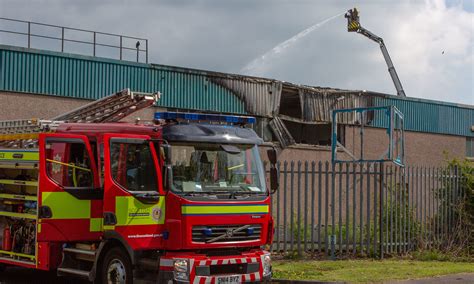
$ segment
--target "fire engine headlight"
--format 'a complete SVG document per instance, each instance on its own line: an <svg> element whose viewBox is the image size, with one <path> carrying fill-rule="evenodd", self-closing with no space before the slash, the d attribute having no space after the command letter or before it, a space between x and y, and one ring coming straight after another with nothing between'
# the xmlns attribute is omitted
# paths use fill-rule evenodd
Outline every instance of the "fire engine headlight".
<svg viewBox="0 0 474 284"><path fill-rule="evenodd" d="M271 274L272 270L271 262L271 258L269 254L265 255L264 254L263 260L263 264L262 262L263 268L263 276L269 276Z"/></svg>
<svg viewBox="0 0 474 284"><path fill-rule="evenodd" d="M189 280L189 263L187 259L175 259L174 262L174 279L177 280L185 281Z"/></svg>

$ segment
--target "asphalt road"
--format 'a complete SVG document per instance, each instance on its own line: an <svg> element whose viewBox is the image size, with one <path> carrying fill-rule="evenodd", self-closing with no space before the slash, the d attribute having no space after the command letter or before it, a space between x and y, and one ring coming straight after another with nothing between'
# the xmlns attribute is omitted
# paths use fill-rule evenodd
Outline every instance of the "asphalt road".
<svg viewBox="0 0 474 284"><path fill-rule="evenodd" d="M69 277L58 277L55 272L47 272L30 269L21 268L15 267L9 267L4 271L0 273L0 283L4 284L12 284L23 283L28 284L32 283L37 284L76 284L86 284L91 282L89 282L81 279Z"/></svg>
<svg viewBox="0 0 474 284"><path fill-rule="evenodd" d="M79 278L71 277L58 277L55 272L47 272L15 267L8 267L5 271L0 273L0 284L76 284L87 284L91 282ZM466 284L474 283L474 273L465 273L463 274L459 274L449 275L431 278L412 280L385 282L387 284ZM286 281L278 280L271 283L289 283L293 284L314 283L331 283L329 282L307 281Z"/></svg>

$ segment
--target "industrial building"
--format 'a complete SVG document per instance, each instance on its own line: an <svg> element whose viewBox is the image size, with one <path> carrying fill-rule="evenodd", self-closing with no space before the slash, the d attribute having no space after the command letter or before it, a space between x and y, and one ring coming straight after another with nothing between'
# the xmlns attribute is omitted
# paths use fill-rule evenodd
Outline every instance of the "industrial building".
<svg viewBox="0 0 474 284"><path fill-rule="evenodd" d="M331 160L331 109L394 105L404 114L406 164L441 166L447 157L454 158L474 157L474 106L392 95L360 90L347 90L300 85L275 80L163 65L142 63L5 45L0 46L0 120L10 120L22 118L49 118L86 103L125 88L137 91L163 93L156 109L250 115L257 117L256 130L268 144L275 143L280 147L280 160L303 160L320 161ZM366 127L366 152L368 156L383 152L386 145L386 132L383 120L375 115ZM358 127L356 118L348 115L339 126L338 139L349 149L356 147L355 137ZM149 109L139 114L141 120L152 120L155 109Z"/></svg>

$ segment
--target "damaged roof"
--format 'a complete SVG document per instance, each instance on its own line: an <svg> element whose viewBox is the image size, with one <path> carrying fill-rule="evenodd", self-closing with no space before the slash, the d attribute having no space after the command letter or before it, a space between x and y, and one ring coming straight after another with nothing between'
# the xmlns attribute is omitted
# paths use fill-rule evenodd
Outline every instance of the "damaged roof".
<svg viewBox="0 0 474 284"><path fill-rule="evenodd" d="M282 133L281 137L285 137L285 121L307 124L327 124L331 122L331 110L347 108L394 105L405 115L405 130L474 137L471 127L474 123L474 106L464 105L414 98L403 98L391 95L367 91L307 86L277 80L193 69L180 67L139 63L8 46L0 44L0 91L8 91L87 99L97 99L125 88L130 88L135 91L148 92L160 91L163 95L158 105L169 109L190 110L219 113L248 114L268 119L274 127L274 132ZM351 124L359 123L353 114L349 113L340 118L340 123ZM371 126L384 127L384 121L371 116ZM286 141L292 143L291 134Z"/></svg>

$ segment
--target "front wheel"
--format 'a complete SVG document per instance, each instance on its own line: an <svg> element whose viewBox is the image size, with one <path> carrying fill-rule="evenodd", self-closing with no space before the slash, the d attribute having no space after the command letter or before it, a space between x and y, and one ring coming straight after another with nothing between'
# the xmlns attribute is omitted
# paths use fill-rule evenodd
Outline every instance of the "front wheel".
<svg viewBox="0 0 474 284"><path fill-rule="evenodd" d="M133 284L133 278L132 265L129 257L127 253L119 247L115 247L107 252L102 263L101 270L101 279L103 284Z"/></svg>

